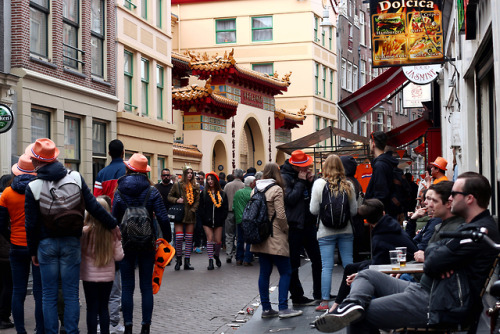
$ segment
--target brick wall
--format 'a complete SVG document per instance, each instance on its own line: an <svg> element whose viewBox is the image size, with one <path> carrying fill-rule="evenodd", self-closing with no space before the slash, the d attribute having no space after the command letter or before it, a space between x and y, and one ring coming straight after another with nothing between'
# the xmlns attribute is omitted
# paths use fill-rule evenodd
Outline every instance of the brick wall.
<svg viewBox="0 0 500 334"><path fill-rule="evenodd" d="M116 29L115 25L116 19L116 13L113 0L105 0L105 35L106 45L104 55L106 78L105 83L98 79L92 79L91 70L91 1L80 0L80 12L79 43L78 48L82 49L85 53L80 59L84 61L81 72L75 74L76 69L69 69L63 65L63 9L62 0L50 1L49 35L50 40L48 58L37 62L38 56L30 57L30 15L29 0L12 0L12 68L23 68L31 70L63 80L74 84L94 89L98 91L116 96L116 49L115 45Z"/></svg>

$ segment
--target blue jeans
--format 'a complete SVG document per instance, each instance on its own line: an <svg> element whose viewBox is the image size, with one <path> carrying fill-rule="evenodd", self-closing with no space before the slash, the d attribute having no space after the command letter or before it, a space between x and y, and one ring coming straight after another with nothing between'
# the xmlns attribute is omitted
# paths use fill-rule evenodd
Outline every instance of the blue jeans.
<svg viewBox="0 0 500 334"><path fill-rule="evenodd" d="M43 321L42 296L42 287L39 267L33 265L27 247L23 246L11 245L10 253L9 255L12 272L13 285L12 304L12 314L17 334L18 333L26 333L24 318L24 304L26 296L30 270L31 265L33 280L33 294L35 301L35 312L36 332L41 334L45 333Z"/></svg>
<svg viewBox="0 0 500 334"><path fill-rule="evenodd" d="M334 264L334 257L336 245L338 244L339 250L344 268L347 265L353 263L353 242L354 238L352 233L346 233L344 234L331 235L318 239L322 262L321 283L321 295L323 300L329 300L330 298L332 275Z"/></svg>
<svg viewBox="0 0 500 334"><path fill-rule="evenodd" d="M265 311L272 309L269 297L269 288L270 278L273 268L274 263L278 269L280 275L279 286L279 293L278 297L279 305L279 310L283 310L288 309L288 293L291 275L291 269L290 258L283 256L261 253L259 254L260 270L259 279L258 283L260 296L263 309Z"/></svg>
<svg viewBox="0 0 500 334"><path fill-rule="evenodd" d="M245 247L245 245L241 223L236 225L237 227L237 239L236 256L236 260L238 261L242 261L250 263L252 260L253 255L250 251L250 246L251 246L248 242Z"/></svg>
<svg viewBox="0 0 500 334"><path fill-rule="evenodd" d="M124 322L125 325L133 325L133 297L135 286L135 267L138 266L139 270L139 284L141 292L142 302L142 324L151 324L153 308L152 278L154 266L155 251L137 253L133 252L126 252L124 258L120 263L120 268L122 283L122 307Z"/></svg>
<svg viewBox="0 0 500 334"><path fill-rule="evenodd" d="M61 237L59 238L47 238L41 240L38 249L38 260L40 265L40 269L43 291L42 289L43 301L43 312L45 328L45 333L50 334L57 334L59 325L57 308L58 290L58 286L57 282L61 279L65 307L64 308L64 325L68 334L79 334L78 326L80 314L79 299L79 281L81 257L81 252L80 239L76 237Z"/></svg>

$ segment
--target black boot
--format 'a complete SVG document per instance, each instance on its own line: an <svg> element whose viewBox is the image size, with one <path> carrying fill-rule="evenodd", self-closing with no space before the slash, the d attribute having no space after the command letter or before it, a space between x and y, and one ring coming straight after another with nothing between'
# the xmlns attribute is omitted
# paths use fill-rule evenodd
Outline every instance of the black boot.
<svg viewBox="0 0 500 334"><path fill-rule="evenodd" d="M132 334L132 325L125 325L125 330L123 334Z"/></svg>
<svg viewBox="0 0 500 334"><path fill-rule="evenodd" d="M179 271L182 264L182 256L177 256L176 259L175 271Z"/></svg>
<svg viewBox="0 0 500 334"><path fill-rule="evenodd" d="M207 270L214 270L214 263L213 259L209 259L209 267L208 265Z"/></svg>
<svg viewBox="0 0 500 334"><path fill-rule="evenodd" d="M139 334L150 334L150 325L148 324L144 324L143 326L142 324L141 333Z"/></svg>
<svg viewBox="0 0 500 334"><path fill-rule="evenodd" d="M221 262L219 256L214 255L214 259L215 259L216 266L220 268L221 266Z"/></svg>
<svg viewBox="0 0 500 334"><path fill-rule="evenodd" d="M184 270L194 270L194 266L193 268L190 264L190 258L185 258L184 261Z"/></svg>

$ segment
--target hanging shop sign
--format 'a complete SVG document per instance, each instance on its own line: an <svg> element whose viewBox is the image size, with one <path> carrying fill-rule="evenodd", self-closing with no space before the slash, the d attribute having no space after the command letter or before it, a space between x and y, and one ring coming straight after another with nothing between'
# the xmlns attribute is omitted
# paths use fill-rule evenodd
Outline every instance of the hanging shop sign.
<svg viewBox="0 0 500 334"><path fill-rule="evenodd" d="M444 56L442 52L443 42L442 19L442 0L370 0L370 15L372 38L372 53L373 67L380 67L440 63L444 61Z"/></svg>
<svg viewBox="0 0 500 334"><path fill-rule="evenodd" d="M421 85L429 83L433 81L438 77L439 71L441 67L440 65L418 65L416 66L407 66L403 67L403 71L406 77L413 83Z"/></svg>
<svg viewBox="0 0 500 334"><path fill-rule="evenodd" d="M12 127L14 123L14 116L12 111L7 105L1 104L0 105L0 133L4 133L10 130Z"/></svg>

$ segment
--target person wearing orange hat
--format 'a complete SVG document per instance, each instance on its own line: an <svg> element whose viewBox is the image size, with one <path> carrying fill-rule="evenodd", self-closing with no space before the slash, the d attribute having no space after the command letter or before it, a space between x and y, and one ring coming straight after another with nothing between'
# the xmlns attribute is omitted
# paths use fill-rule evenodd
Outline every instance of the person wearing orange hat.
<svg viewBox="0 0 500 334"><path fill-rule="evenodd" d="M144 205L149 213L149 217L153 218L153 212L162 230L164 239L170 242L172 237L168 215L161 195L157 189L152 186L147 173L151 171L147 158L139 153L134 153L128 161L124 161L126 168L126 175L118 180L113 203L112 214L121 222L126 210L130 206ZM135 272L136 264L139 269L139 281L142 303L142 322L141 334L149 334L153 309L153 290L152 283L155 258L155 251L154 247L140 251L124 244L124 257L120 264L120 268L122 283L122 308L125 327L124 334L132 334L134 306L133 297L135 286ZM153 239L157 239L158 235L154 222L152 223Z"/></svg>
<svg viewBox="0 0 500 334"><path fill-rule="evenodd" d="M448 179L445 174L446 169L448 162L442 157L438 156L434 162L430 163L431 169L431 173L433 180L433 184L436 184L443 181L448 181Z"/></svg>
<svg viewBox="0 0 500 334"><path fill-rule="evenodd" d="M29 183L25 192L25 211L26 233L29 254L35 266L40 266L40 270L43 289L43 310L45 333L57 334L59 325L57 308L58 284L53 283L61 279L64 298L64 325L68 333L78 333L78 326L80 314L79 297L79 284L81 253L80 238L83 230L77 226L83 226L84 209L100 221L118 237L120 236L116 220L98 203L82 177L78 172L67 170L62 163L58 161L59 151L54 142L47 138L39 138L24 151L30 156L37 178ZM80 197L84 203L74 210L57 213L72 224L59 228L54 227L60 222L59 218L43 214L40 203L49 208L52 204L49 199L45 198L41 201L40 195L47 195L42 190L60 183L76 184L80 190Z"/></svg>
<svg viewBox="0 0 500 334"><path fill-rule="evenodd" d="M33 293L35 301L35 310L36 332L44 333L43 315L42 308L42 287L39 267L32 264L27 245L25 223L25 191L27 186L36 176L35 169L28 155L22 154L17 163L13 165L11 170L14 175L11 185L5 189L0 198L0 231L5 231L10 228L10 252L9 256L10 262L0 262L0 267L1 275L9 275L11 278L11 295L8 296L9 299L8 304L12 303L12 314L14 322L10 327L15 327L17 333L26 333L24 318L24 303L27 293L28 280L30 272L30 263L33 280ZM5 320L2 314L0 320L3 326L7 322L8 316ZM1 300L0 304L4 304Z"/></svg>
<svg viewBox="0 0 500 334"><path fill-rule="evenodd" d="M310 169L313 162L312 157L300 150L292 151L291 157L284 164L281 169L281 174L286 184L284 200L287 219L289 227L289 235L290 259L292 270L290 285L290 297L294 306L307 306L319 304L321 297L321 277L322 267L320 251L316 233L316 218L310 213L309 208L312 187L314 176ZM313 287L313 299L306 297L299 278L300 254L302 249L305 249L312 263Z"/></svg>

